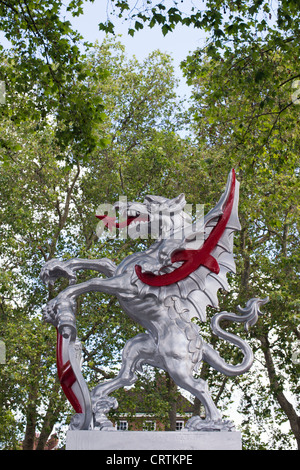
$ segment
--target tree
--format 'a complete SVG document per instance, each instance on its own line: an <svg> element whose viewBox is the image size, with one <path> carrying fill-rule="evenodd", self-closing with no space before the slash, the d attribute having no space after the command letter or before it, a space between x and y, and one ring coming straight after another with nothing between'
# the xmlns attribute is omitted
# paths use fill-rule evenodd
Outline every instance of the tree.
<svg viewBox="0 0 300 470"><path fill-rule="evenodd" d="M78 174L58 163L55 157L57 148L53 139L53 132L50 127L37 131L35 121L16 126L12 120L4 119L1 124L7 138L18 144L12 149L1 149L1 156L5 157L1 164L1 256L2 264L1 281L1 332L7 348L7 360L1 371L1 402L6 414L11 413L13 418L10 429L13 448L23 439L23 448L28 449L33 447L36 427L41 428L40 443L44 449L48 436L46 430L50 433L59 415L66 407L55 376L48 372L55 369L55 333L41 323L41 307L45 299L45 292L39 281L39 272L48 255L54 254L59 247L59 238L66 222L66 216L60 217L60 208L65 214L69 211L70 197L70 187L74 186ZM47 245L47 255L43 247L43 240ZM64 209L62 205L61 196L65 198ZM20 431L25 431L25 439L20 435ZM17 410L22 417L21 421L17 416Z"/></svg>
<svg viewBox="0 0 300 470"><path fill-rule="evenodd" d="M104 149L100 147L80 163L69 165L57 158L62 149L56 138L56 124L50 117L41 128L31 114L25 122L16 122L4 113L0 126L7 145L1 148L1 245L0 250L2 263L1 280L1 335L7 347L7 362L1 366L1 417L1 446L5 448L17 448L23 440L23 449L34 449L37 431L39 435L37 449L43 449L54 426L71 414L56 378L55 363L55 332L41 321L41 307L67 285L63 280L48 289L38 280L42 264L54 257L99 257L108 256L117 262L138 246L138 241L105 240L99 241L96 235L96 209L100 202L115 202L121 193L133 198L142 198L145 191L157 192L163 180L166 184L166 191L170 191L182 155L186 150L184 142L176 135L176 101L174 91L175 84L170 58L155 52L143 66L136 61L128 61L120 44L106 42L101 46L97 45L85 64L87 69L107 64L111 69L105 80L91 84L102 95L110 116L98 131L110 136L110 145ZM91 387L101 379L112 375L119 362L120 352L126 340L138 331L138 326L128 321L124 314L120 312L115 300L90 294L80 300L78 319L79 337L83 340L84 374ZM73 142L69 150L70 155L79 155L83 148ZM32 96L22 97L24 106L28 106ZM82 272L79 276L79 282L91 274ZM148 168L152 168L152 179L149 178Z"/></svg>
<svg viewBox="0 0 300 470"><path fill-rule="evenodd" d="M297 284L299 254L298 247L298 145L296 89L291 87L298 75L292 57L298 54L298 13L295 2L281 2L276 27L265 2L215 2L207 2L205 12L194 12L184 23L206 28L213 34L205 51L198 51L187 59L185 65L186 76L195 89L193 104L195 140L183 139L177 135L183 116L178 114L171 63L168 57L155 51L144 64L127 60L120 45L106 42L93 48L88 58L81 55L67 36L70 26L61 24L58 10L62 3L10 2L10 6L0 1L3 24L13 45L12 52L2 51L1 80L5 80L7 91L6 105L1 105L1 230L1 336L7 345L7 364L1 367L1 446L16 448L25 435L24 448L33 448L36 429L41 431L38 448L43 448L55 423L71 415L55 378L54 332L41 323L41 306L66 286L63 280L48 291L38 280L42 264L53 257L109 257L117 263L132 251L144 249L150 241L97 240L94 213L99 203L116 201L120 194L140 201L146 193L161 194L172 197L184 192L189 203L206 203L206 210L215 204L224 186L224 176L234 166L241 184L240 213L242 229L236 240L237 276L230 278L231 292L219 294L221 309L233 310L252 296L270 295L271 299L264 316L251 333L250 341L256 357L255 368L245 377L228 380L204 364L199 374L208 380L215 399L226 414L234 392L241 391L240 413L243 418L243 439L246 448L291 448L291 437L299 440L299 419L297 415L299 315ZM127 338L138 333L138 326L126 320L113 299L90 294L79 301L78 329L83 343L85 377L91 386L113 374L119 363L119 352ZM149 12L167 33L164 21L184 22L181 12L165 10L161 4ZM239 360L237 353L212 337L208 324L201 324L202 335L227 359ZM80 14L83 1L68 4L74 14ZM291 431L285 435L279 426L288 421ZM125 14L127 9L125 1L118 4ZM50 14L50 33L44 19ZM78 282L91 275L82 272ZM262 434L267 429L268 441L264 441ZM104 119L103 104L107 111Z"/></svg>
<svg viewBox="0 0 300 470"><path fill-rule="evenodd" d="M45 126L49 115L57 125L53 128L60 150L56 157L71 162L83 159L97 146L105 146L106 138L95 131L105 116L101 97L95 93L92 87L87 86L87 80L93 76L95 82L102 79L106 72L98 68L88 69L85 65L85 53L81 51L89 47L89 43L82 44L82 37L72 29L70 21L63 20L64 4L58 0L37 2L36 1L0 1L1 30L11 45L7 51L0 45L1 64L0 71L0 80L6 84L6 104L1 106L1 113L18 124L25 122L32 117L39 127ZM66 8L74 17L80 13L80 2L71 1ZM1 138L0 143L4 147L10 144ZM72 156L69 152L72 145Z"/></svg>
<svg viewBox="0 0 300 470"><path fill-rule="evenodd" d="M160 26L164 35L171 33L178 24L200 29L209 33L212 41L212 47L221 48L229 42L247 42L254 37L261 35L269 36L268 39L275 42L295 39L299 33L299 12L297 0L290 1L286 0L274 3L264 0L235 0L231 1L209 0L198 9L194 4L186 5L181 5L175 0L171 2L150 0L145 3L141 0L133 4L128 0L109 0L107 4L107 21L99 25L103 31L114 33L114 17L123 17L130 22L129 34L133 35L147 24L151 29L156 25Z"/></svg>
<svg viewBox="0 0 300 470"><path fill-rule="evenodd" d="M258 368L257 374L253 372L255 388L251 393L249 375L245 384L240 379L239 383L247 400L245 404L247 412L252 412L250 405L260 385L259 397L265 396L265 406L257 406L256 413L263 418L265 423L273 417L269 413L272 408L279 423L287 419L293 435L299 445L299 415L297 411L297 399L299 364L294 358L299 339L299 300L296 287L299 267L299 251L297 241L299 237L298 133L297 129L298 109L291 99L291 87L285 71L292 77L297 73L284 49L266 51L262 54L256 53L253 45L238 46L246 59L237 59L236 51L226 54L221 58L200 56L196 53L185 61L185 73L193 87L193 110L195 118L194 128L200 146L204 146L208 156L205 162L208 172L217 179L225 167L234 166L241 182L240 215L242 229L237 241L238 276L233 284L242 304L247 297L254 297L260 292L269 293L271 301L267 308L269 315L256 326L252 333L257 357L264 366ZM274 428L274 436L268 436L274 446L287 445L285 434ZM269 395L265 395L266 386L263 377L268 379ZM261 65L261 76L256 72ZM250 425L249 440L253 429Z"/></svg>
<svg viewBox="0 0 300 470"><path fill-rule="evenodd" d="M123 17L128 20L130 25L128 33L133 35L147 24L151 29L156 25L160 26L164 35L173 31L178 24L196 28L207 33L207 38L205 48L205 56L216 60L227 59L232 62L232 67L239 67L241 71L245 67L252 66L256 83L261 82L265 77L269 76L273 67L269 67L268 55L280 50L290 64L299 56L299 11L298 2L286 0L274 3L267 0L235 0L231 1L209 0L199 8L194 5L178 5L177 1L170 2L149 0L145 3L141 0L132 4L127 0L118 1L109 0L107 10L107 21L99 25L100 29L112 33L114 32L114 16ZM275 76L274 85L267 97L272 105L273 90L276 94L276 86L280 87L292 82L299 78L299 70L289 71L280 83ZM200 61L201 51L197 50L193 60L189 60L189 68L192 73L194 64ZM297 89L294 93L295 100L299 94L299 86L295 85ZM283 104L280 111L284 112L285 107ZM284 104L289 107L289 102Z"/></svg>

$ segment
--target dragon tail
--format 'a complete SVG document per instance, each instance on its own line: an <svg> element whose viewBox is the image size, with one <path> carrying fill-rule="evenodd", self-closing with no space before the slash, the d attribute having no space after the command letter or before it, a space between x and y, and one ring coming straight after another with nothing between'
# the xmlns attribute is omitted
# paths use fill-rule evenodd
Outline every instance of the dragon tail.
<svg viewBox="0 0 300 470"><path fill-rule="evenodd" d="M212 331L215 334L219 337L240 348L244 355L243 361L237 365L233 365L226 363L224 359L220 357L219 353L212 348L209 344L204 343L203 356L203 360L206 362L218 371L228 376L235 376L243 374L249 370L253 363L253 353L249 345L245 341L234 334L225 331L219 325L222 320L227 320L241 323L245 323L244 328L248 332L249 327L254 325L262 314L259 309L260 306L266 304L269 300L268 296L267 298L263 299L254 298L249 300L244 309L239 306L237 308L241 315L226 312L226 311L217 313L212 319L211 323Z"/></svg>

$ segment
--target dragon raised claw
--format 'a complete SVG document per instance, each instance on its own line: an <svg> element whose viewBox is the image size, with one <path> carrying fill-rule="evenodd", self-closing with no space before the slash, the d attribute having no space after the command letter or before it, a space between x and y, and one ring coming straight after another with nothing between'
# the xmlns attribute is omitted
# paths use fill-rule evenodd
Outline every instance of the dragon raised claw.
<svg viewBox="0 0 300 470"><path fill-rule="evenodd" d="M240 365L228 365L211 346L204 341L200 334L200 327L191 320L195 317L202 322L206 321L206 306L218 307L217 293L220 288L228 290L226 273L236 271L233 255L233 233L240 228L237 211L239 186L233 169L229 175L225 191L216 206L201 220L193 223L184 211L185 199L183 194L173 199L147 195L144 202L119 205L119 214L125 216L129 231L143 232L153 226L157 227L156 241L148 250L128 256L117 266L107 258L96 260L74 259L67 261L51 260L42 268L41 277L43 281L53 283L60 276L68 277L71 284L44 308L44 319L54 325L58 332L58 370L61 383L65 393L77 413L71 424L71 429L86 429L113 430L105 416L109 409L108 403L115 408L116 400L107 396L118 388L132 384L137 380L136 372L141 370L143 365L147 364L167 371L177 385L190 392L199 399L205 409L206 418L194 417L187 423L185 430L233 430L232 422L224 422L210 395L207 384L203 379L194 377L194 372L198 370L200 363L204 361L223 374L233 376L242 374L249 370L253 362L253 354L248 344L237 336L224 330L219 326L222 319L244 323L247 332L248 327L254 325L261 314L259 307L269 299L250 299L245 308L237 307L241 315L224 312L217 313L212 319L211 325L213 333L240 348L244 356ZM90 394L80 371L79 360L74 351L77 340L75 318L77 296L91 291L96 291L117 296L122 309L129 317L145 328L146 332L135 336L126 343L122 356L122 366L117 377L95 387ZM92 269L104 274L106 278L97 277L76 285L76 271L81 269ZM103 215L97 215L108 227L117 226L115 221Z"/></svg>

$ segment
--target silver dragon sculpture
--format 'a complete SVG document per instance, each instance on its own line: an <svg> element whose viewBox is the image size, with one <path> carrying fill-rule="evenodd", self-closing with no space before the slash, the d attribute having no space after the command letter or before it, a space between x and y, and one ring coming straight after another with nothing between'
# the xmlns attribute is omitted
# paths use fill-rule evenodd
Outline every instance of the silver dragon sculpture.
<svg viewBox="0 0 300 470"><path fill-rule="evenodd" d="M57 328L57 362L58 374L63 391L76 412L71 421L70 429L115 430L107 416L109 410L118 406L115 398L109 395L116 389L134 384L137 374L145 364L167 371L177 385L198 398L205 408L205 420L196 415L187 422L185 431L207 431L234 430L234 425L229 421L224 421L213 401L206 381L195 376L202 360L226 376L235 376L246 373L253 364L253 352L246 341L220 327L221 320L243 323L245 330L254 325L261 314L259 308L269 300L254 298L249 300L244 308L238 306L238 314L218 311L211 320L211 329L214 334L239 348L243 354L243 361L237 365L228 364L201 336L200 322L206 322L206 306L218 307L218 289L229 290L226 274L235 271L233 252L233 235L240 227L238 216L239 185L233 169L229 175L225 190L216 206L201 219L193 222L184 210L186 202L183 194L173 199L155 196L146 196L143 203L118 204L119 216L125 217L127 229L145 233L145 228L157 227L156 239L151 247L145 251L129 255L118 266L106 258L96 260L74 259L63 261L52 259L45 264L41 272L43 282L53 284L60 277L68 277L70 285L44 307L43 319ZM90 392L81 372L81 344L77 337L76 322L76 297L91 291L96 291L116 296L123 311L146 330L126 342L122 355L122 364L118 375L114 378L99 384ZM76 285L76 270L94 270L104 275ZM97 215L107 226L118 225L104 215ZM196 325L194 318L199 320Z"/></svg>

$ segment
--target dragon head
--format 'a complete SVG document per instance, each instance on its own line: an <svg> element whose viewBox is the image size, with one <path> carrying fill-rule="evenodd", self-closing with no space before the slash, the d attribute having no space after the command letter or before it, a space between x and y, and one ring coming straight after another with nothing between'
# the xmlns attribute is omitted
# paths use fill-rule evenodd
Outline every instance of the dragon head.
<svg viewBox="0 0 300 470"><path fill-rule="evenodd" d="M119 212L119 222L116 222L116 217L110 217L107 215L95 215L111 230L116 228L121 229L126 229L128 236L133 239L140 238L148 238L148 236L154 239L162 239L174 236L174 233L179 232L182 239L181 231L184 226L191 223L191 217L183 210L186 203L184 193L180 195L172 199L159 196L146 195L142 203L138 202L129 202L120 200L113 205L114 210Z"/></svg>

